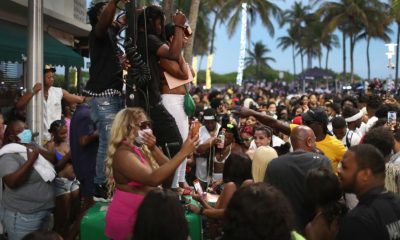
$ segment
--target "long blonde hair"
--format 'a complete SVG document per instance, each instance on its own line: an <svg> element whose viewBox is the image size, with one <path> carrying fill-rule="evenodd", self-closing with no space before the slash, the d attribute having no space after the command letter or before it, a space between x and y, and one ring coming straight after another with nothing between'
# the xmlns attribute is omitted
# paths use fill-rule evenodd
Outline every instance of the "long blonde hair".
<svg viewBox="0 0 400 240"><path fill-rule="evenodd" d="M109 196L112 197L115 187L115 181L113 175L113 158L115 153L122 141L126 140L130 143L133 143L139 129L137 125L139 120L144 117L148 118L147 117L143 109L139 108L125 108L117 113L111 127L109 143L106 160L105 159L107 181L108 191ZM152 162L149 158L149 153L147 148L141 148L147 161L151 163ZM150 165L153 166L153 164Z"/></svg>
<svg viewBox="0 0 400 240"><path fill-rule="evenodd" d="M274 148L267 146L262 146L258 148L257 148L254 154L254 155L252 163L252 173L253 179L255 183L264 181L265 173L268 165L271 160L278 157L278 156Z"/></svg>

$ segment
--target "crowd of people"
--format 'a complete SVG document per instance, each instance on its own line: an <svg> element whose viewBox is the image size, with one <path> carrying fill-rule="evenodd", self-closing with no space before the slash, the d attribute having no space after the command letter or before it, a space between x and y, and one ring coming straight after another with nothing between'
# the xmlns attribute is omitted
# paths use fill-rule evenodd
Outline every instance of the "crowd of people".
<svg viewBox="0 0 400 240"><path fill-rule="evenodd" d="M164 239L185 240L191 238L186 213L201 215L204 239L299 239L321 240L332 239L398 239L400 235L400 205L398 177L400 173L400 130L397 117L400 112L400 102L393 95L370 91L358 94L309 92L302 95L292 94L258 83L209 90L184 84L170 89L170 78L186 80L195 74L180 54L189 35L185 14L178 11L173 18L173 23L164 26L165 17L161 7L153 5L137 11L138 29L137 49L145 62L143 74L149 73L147 81L137 81L131 96L124 98L122 69L140 71L129 56L122 57L117 54L117 35L125 23L124 17L115 18L118 0L112 0L107 3L99 3L90 8L88 14L93 28L89 36L91 64L90 78L81 97L53 86L55 68L45 66L43 86L39 83L22 95L8 114L0 115L0 222L8 239L76 239L82 216L99 200L108 204L103 235L111 239ZM43 130L44 142L35 142L36 133L32 133L26 123L25 112L27 105L39 91L43 91L43 105L45 116ZM190 89L195 109L193 115L185 110L185 94Z"/></svg>

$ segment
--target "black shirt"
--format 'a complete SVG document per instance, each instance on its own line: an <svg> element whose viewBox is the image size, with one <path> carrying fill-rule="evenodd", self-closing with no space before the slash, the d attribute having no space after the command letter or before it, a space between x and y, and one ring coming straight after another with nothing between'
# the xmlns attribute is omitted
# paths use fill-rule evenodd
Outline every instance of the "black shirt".
<svg viewBox="0 0 400 240"><path fill-rule="evenodd" d="M331 170L332 168L330 160L326 157L320 154L302 151L294 151L281 156L271 161L268 165L265 176L265 181L280 190L284 194L291 204L296 218L297 226L301 232L312 218L314 213L314 208L306 203L305 196L305 184L306 176L309 170L321 167L324 167Z"/></svg>
<svg viewBox="0 0 400 240"><path fill-rule="evenodd" d="M116 38L117 28L110 26L102 39L96 37L94 29L90 32L89 37L90 57L91 65L89 69L90 78L86 85L85 90L90 93L101 93L106 90L113 89L121 92L123 84L122 79L122 71L121 66L117 57L116 45L117 41Z"/></svg>
<svg viewBox="0 0 400 240"><path fill-rule="evenodd" d="M134 99L134 105L136 106L145 107L144 103L143 92L145 93L148 91L149 97L149 102L150 106L153 106L161 101L160 89L161 85L161 68L159 64L160 59L157 55L157 51L162 45L167 43L162 41L159 37L153 34L147 34L147 45L148 49L146 52L146 37L144 32L138 32L138 38L137 43L138 51L142 56L143 61L147 62L147 52L148 54L148 65L150 69L151 75L151 80L148 85L148 89L144 88L141 89L142 91L137 92Z"/></svg>
<svg viewBox="0 0 400 240"><path fill-rule="evenodd" d="M370 239L377 240L389 240L400 239L400 198L392 193L385 190L383 186L372 189L361 197L357 206L351 211L348 214L343 220L338 233L337 239L342 240L350 239L355 240L359 239L366 240Z"/></svg>

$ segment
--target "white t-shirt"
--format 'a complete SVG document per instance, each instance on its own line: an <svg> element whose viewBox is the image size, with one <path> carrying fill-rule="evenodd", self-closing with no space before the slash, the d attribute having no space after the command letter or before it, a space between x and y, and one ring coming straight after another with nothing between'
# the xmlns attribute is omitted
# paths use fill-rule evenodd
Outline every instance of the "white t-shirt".
<svg viewBox="0 0 400 240"><path fill-rule="evenodd" d="M346 134L343 138L342 141L345 146L348 147L347 144L346 138L347 138L350 144L350 146L358 145L359 144L362 137L359 132L357 127L357 129L355 131L347 129L347 133Z"/></svg>
<svg viewBox="0 0 400 240"><path fill-rule="evenodd" d="M196 177L200 180L204 182L207 182L207 158L199 156L196 156ZM209 132L205 126L201 126L199 130L199 143L200 145L205 143L208 139L212 137L216 137L220 128L220 124L217 123L216 129L213 136L211 136Z"/></svg>
<svg viewBox="0 0 400 240"><path fill-rule="evenodd" d="M375 116L374 116L369 119L368 120L366 124L367 125L366 128L366 132L368 132L372 126L376 123L377 120L378 122L378 118Z"/></svg>
<svg viewBox="0 0 400 240"><path fill-rule="evenodd" d="M43 130L43 136L45 140L50 140L51 136L49 132L48 131L50 127L51 123L57 120L60 120L62 115L62 110L61 101L63 97L63 92L62 88L54 87L50 87L48 90L48 97L47 102L44 98L43 103L43 127L42 132Z"/></svg>

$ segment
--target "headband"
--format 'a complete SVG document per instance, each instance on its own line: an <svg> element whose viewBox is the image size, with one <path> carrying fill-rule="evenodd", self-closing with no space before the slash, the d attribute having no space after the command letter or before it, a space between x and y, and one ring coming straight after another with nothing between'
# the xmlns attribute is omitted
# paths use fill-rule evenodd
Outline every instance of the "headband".
<svg viewBox="0 0 400 240"><path fill-rule="evenodd" d="M345 120L347 123L356 121L357 120L363 117L363 115L362 111L359 111L358 113L350 117L346 118L345 119Z"/></svg>

